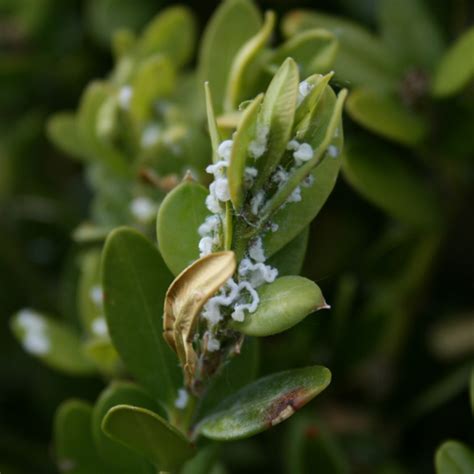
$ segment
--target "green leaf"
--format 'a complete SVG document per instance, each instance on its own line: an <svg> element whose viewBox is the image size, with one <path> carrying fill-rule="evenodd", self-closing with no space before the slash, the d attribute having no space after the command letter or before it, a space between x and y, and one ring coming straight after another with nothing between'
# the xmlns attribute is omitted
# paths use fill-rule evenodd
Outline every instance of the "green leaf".
<svg viewBox="0 0 474 474"><path fill-rule="evenodd" d="M312 281L300 276L283 276L268 284L263 285L257 289L260 300L257 310L253 313L247 314L243 322L232 322L231 327L247 335L260 337L276 334L284 331L297 324L308 315L320 309L328 308L319 287Z"/></svg>
<svg viewBox="0 0 474 474"><path fill-rule="evenodd" d="M235 56L245 42L254 36L259 31L261 24L260 15L257 9L250 0L225 0L216 10L207 26L202 39L199 53L198 70L199 82L209 81L214 96L216 113L222 113L224 97L232 63Z"/></svg>
<svg viewBox="0 0 474 474"><path fill-rule="evenodd" d="M465 445L457 441L450 440L443 443L436 452L435 460L436 474L471 474L474 470L474 453Z"/></svg>
<svg viewBox="0 0 474 474"><path fill-rule="evenodd" d="M187 63L191 58L193 53L196 40L196 31L197 27L193 14L189 8L180 5L168 8L162 11L149 23L138 41L138 51L141 57L147 57L159 53L166 55L176 66L181 66Z"/></svg>
<svg viewBox="0 0 474 474"><path fill-rule="evenodd" d="M278 424L286 419L316 396L330 384L331 374L327 368L319 366L313 366L300 369L294 369L267 376L243 388L222 402L213 414L206 418L197 426L196 430L209 438L217 440L234 440L249 437Z"/></svg>
<svg viewBox="0 0 474 474"><path fill-rule="evenodd" d="M388 95L381 94L368 89L355 89L349 96L347 102L347 110L352 119L372 131L387 138L398 142L405 145L412 146L421 142L427 134L427 125L422 116L416 114L401 103L400 100Z"/></svg>
<svg viewBox="0 0 474 474"><path fill-rule="evenodd" d="M172 471L178 469L195 454L195 450L183 434L154 412L145 409L127 405L118 405L111 409L104 418L102 426L105 433L113 439L146 457L162 471Z"/></svg>
<svg viewBox="0 0 474 474"><path fill-rule="evenodd" d="M269 85L264 97L261 110L258 121L257 127L268 128L268 137L266 150L263 156L259 158L256 164L259 170L256 186L261 187L265 182L271 172L275 169L284 153L287 145L291 137L293 126L297 100L299 79L298 67L293 59L288 58L283 63L273 78Z"/></svg>
<svg viewBox="0 0 474 474"><path fill-rule="evenodd" d="M130 114L137 123L142 124L151 118L154 112L154 106L157 100L171 94L176 84L176 75L171 62L167 57L158 55L159 56L152 56L141 64L136 73L131 84L133 92L130 107Z"/></svg>
<svg viewBox="0 0 474 474"><path fill-rule="evenodd" d="M111 342L109 338L93 338L86 341L83 346L83 351L91 361L93 361L100 371L101 372L110 377L117 376L121 371L122 367L120 359L118 354Z"/></svg>
<svg viewBox="0 0 474 474"><path fill-rule="evenodd" d="M105 466L99 457L93 442L91 430L92 412L92 408L90 404L79 400L69 400L62 403L55 414L54 425L54 434L55 456L57 465L60 472L67 472L71 474L111 474L116 471Z"/></svg>
<svg viewBox="0 0 474 474"><path fill-rule="evenodd" d="M395 156L384 148L374 146L369 143L352 143L345 149L343 169L345 177L353 187L374 204L380 207L396 218L408 223L416 228L431 229L439 227L441 219L441 210L436 196L424 181L416 173L411 166L400 157Z"/></svg>
<svg viewBox="0 0 474 474"><path fill-rule="evenodd" d="M159 413L164 416L156 402L140 387L132 383L126 382L115 382L105 389L99 397L94 407L92 417L92 434L98 452L101 457L107 464L116 468L119 472L123 471L127 472L144 473L150 471L150 467L146 461L141 456L137 456L135 452L123 447L123 445L107 437L102 430L102 423L105 416L110 409L117 405L121 405L125 404L143 408Z"/></svg>
<svg viewBox="0 0 474 474"><path fill-rule="evenodd" d="M400 73L390 54L388 48L376 37L367 30L352 22L333 16L318 12L303 10L296 10L283 17L282 30L286 37L292 37L303 31L318 28L323 28L333 33L337 38L339 46L333 67L335 71L335 78L345 87L364 86L381 90L393 90L397 87Z"/></svg>
<svg viewBox="0 0 474 474"><path fill-rule="evenodd" d="M249 69L257 56L263 49L268 41L273 31L275 23L275 14L269 10L266 14L263 26L258 33L244 44L235 57L232 63L227 86L224 104L224 108L227 112L231 112L237 109L239 103L249 98L244 94L246 83L250 74ZM281 62L288 56L284 56L280 62Z"/></svg>
<svg viewBox="0 0 474 474"><path fill-rule="evenodd" d="M117 62L131 52L136 43L136 37L134 33L130 30L125 28L121 28L115 32L112 37L112 49L114 57Z"/></svg>
<svg viewBox="0 0 474 474"><path fill-rule="evenodd" d="M227 175L231 199L235 209L239 210L242 205L245 196L244 183L245 169L249 155L248 149L251 142L255 137L256 131L257 119L263 99L263 94L259 94L244 111L234 136L229 166L227 170Z"/></svg>
<svg viewBox="0 0 474 474"><path fill-rule="evenodd" d="M433 94L438 97L448 96L460 91L474 76L474 55L472 54L474 50L474 27L471 27L451 46L441 59L435 72L432 88Z"/></svg>
<svg viewBox="0 0 474 474"><path fill-rule="evenodd" d="M304 262L309 236L309 225L305 229L269 259L268 259L267 264L278 269L278 274L280 277L288 275L296 275L300 273Z"/></svg>
<svg viewBox="0 0 474 474"><path fill-rule="evenodd" d="M190 460L185 464L179 474L218 474L213 467L215 466L218 455L218 447L216 443L201 447L196 455Z"/></svg>
<svg viewBox="0 0 474 474"><path fill-rule="evenodd" d="M138 232L129 228L122 227L115 230L109 235L104 248L102 274L105 297L105 312L111 338L122 359L128 368L147 389L169 410L173 409L178 390L181 385L181 374L177 364L177 359L166 343L162 335L163 327L162 317L165 294L172 278L156 247Z"/></svg>
<svg viewBox="0 0 474 474"><path fill-rule="evenodd" d="M316 28L300 32L281 45L270 58L269 61L274 67L278 67L287 57L293 58L298 65L301 77L305 77L315 73L324 73L329 71L334 63L338 49L338 43L334 34L326 30Z"/></svg>
<svg viewBox="0 0 474 474"><path fill-rule="evenodd" d="M221 372L212 378L209 386L198 408L198 418L201 418L211 412L222 400L231 395L244 386L254 381L258 373L259 359L259 342L257 338L246 337L244 341L240 354L235 355L226 363Z"/></svg>
<svg viewBox="0 0 474 474"><path fill-rule="evenodd" d="M423 0L381 0L379 10L379 17L383 40L390 49L392 53L402 66L406 68L413 67L432 69L436 64L443 51L444 45L440 30L435 23L434 19Z"/></svg>
<svg viewBox="0 0 474 474"><path fill-rule="evenodd" d="M471 370L469 386L470 399L471 411L474 416L474 369Z"/></svg>
<svg viewBox="0 0 474 474"><path fill-rule="evenodd" d="M219 130L217 124L215 115L213 102L210 87L207 81L204 83L205 93L206 111L208 124L209 134L211 141L211 145L213 154L212 159L213 163L217 162L219 158L217 153L218 147L221 141Z"/></svg>
<svg viewBox="0 0 474 474"><path fill-rule="evenodd" d="M25 351L38 358L44 363L52 368L69 374L80 375L88 375L95 372L95 368L92 362L84 355L81 342L78 336L71 328L60 322L30 309L24 309L15 314L11 321L11 330L22 345Z"/></svg>
<svg viewBox="0 0 474 474"><path fill-rule="evenodd" d="M278 225L278 231L265 233L263 240L266 256L270 257L275 253L280 250L293 239L316 217L332 191L336 182L342 160L338 156L326 156L313 170L310 174L315 182L310 186L301 188L301 194L302 198L300 202L288 203L280 208L272 217L272 222ZM327 133L330 120L333 114L336 101L335 93L327 86L313 114L308 126L308 135L304 135L304 141L310 143L314 150L320 147ZM330 145L340 153L343 146L342 122L339 124Z"/></svg>
<svg viewBox="0 0 474 474"><path fill-rule="evenodd" d="M198 228L209 214L208 210L205 205L205 200L208 192L203 186L193 181L185 180L166 196L159 209L157 223L157 235L160 251L168 267L175 276L199 257L199 246L200 236L198 232Z"/></svg>
<svg viewBox="0 0 474 474"><path fill-rule="evenodd" d="M77 131L76 117L73 113L63 112L62 113L58 113L49 118L47 125L47 131L48 137L60 150L73 157L82 160L86 159L84 155L83 145Z"/></svg>

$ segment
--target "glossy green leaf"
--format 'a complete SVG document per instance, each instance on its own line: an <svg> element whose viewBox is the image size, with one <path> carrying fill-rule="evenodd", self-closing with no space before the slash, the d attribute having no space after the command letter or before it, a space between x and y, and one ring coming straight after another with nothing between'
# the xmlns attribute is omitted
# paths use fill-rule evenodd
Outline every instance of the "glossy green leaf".
<svg viewBox="0 0 474 474"><path fill-rule="evenodd" d="M195 454L195 450L183 434L154 412L145 409L127 405L119 405L109 410L103 421L102 427L105 433L113 439L146 457L162 471L173 471L179 468L190 458Z"/></svg>
<svg viewBox="0 0 474 474"><path fill-rule="evenodd" d="M268 284L263 285L257 289L260 300L257 310L253 313L247 314L243 322L232 322L233 328L247 335L262 337L280 333L296 325L308 315L318 310L328 307L319 287L312 281L300 276L283 276Z"/></svg>
<svg viewBox="0 0 474 474"><path fill-rule="evenodd" d="M133 91L130 106L130 114L137 123L141 124L152 117L154 112L154 106L157 100L167 96L173 91L176 84L176 76L172 64L168 58L164 56L157 55L151 57L142 63L138 69L134 77L131 85Z"/></svg>
<svg viewBox="0 0 474 474"><path fill-rule="evenodd" d="M397 86L400 74L390 55L389 50L381 41L367 30L352 22L333 16L318 12L303 10L295 10L284 17L282 24L283 33L287 37L292 37L302 31L318 28L322 28L330 31L336 36L339 46L333 67L337 81L342 85L350 87L361 86L384 90L394 90Z"/></svg>
<svg viewBox="0 0 474 474"><path fill-rule="evenodd" d="M109 330L113 343L127 367L148 390L170 410L173 406L181 383L181 376L176 357L166 343L162 335L163 326L162 319L164 300L167 289L172 280L172 275L168 272L165 264L155 246L139 233L132 229L123 227L115 230L109 235L104 248L102 273L104 291L106 296L104 306Z"/></svg>
<svg viewBox="0 0 474 474"><path fill-rule="evenodd" d="M269 60L271 64L277 66L283 62L287 57L293 58L298 65L301 77L305 77L315 73L324 73L329 71L333 66L336 56L338 48L338 43L336 37L332 32L322 29L309 29L301 32L292 37L276 50Z"/></svg>
<svg viewBox="0 0 474 474"><path fill-rule="evenodd" d="M202 185L190 180L185 180L167 195L160 207L157 220L157 235L160 251L168 267L174 275L178 275L186 267L199 257L199 242L201 237L198 232L198 228L209 214L208 210L205 205L205 200L208 192Z"/></svg>
<svg viewBox="0 0 474 474"><path fill-rule="evenodd" d="M457 441L451 441L447 441L440 446L436 452L435 460L436 474L471 474L474 470L474 452L465 445Z"/></svg>
<svg viewBox="0 0 474 474"><path fill-rule="evenodd" d="M347 110L351 118L363 126L376 133L390 139L406 145L412 146L417 144L422 141L428 131L426 123L422 116L416 114L401 103L400 100L388 95L381 94L368 89L356 89L349 96L347 103Z"/></svg>
<svg viewBox="0 0 474 474"><path fill-rule="evenodd" d="M249 384L254 381L258 373L259 361L259 339L247 337L244 341L240 354L234 355L223 368L222 371L212 378L209 386L198 408L198 418L201 418L211 412L222 400L231 395L244 386Z"/></svg>
<svg viewBox="0 0 474 474"><path fill-rule="evenodd" d="M216 10L207 26L202 39L199 55L198 76L201 83L208 81L212 89L215 102L216 113L222 113L224 97L232 63L235 56L245 42L254 36L259 31L261 24L260 16L258 10L250 0L225 0Z"/></svg>
<svg viewBox="0 0 474 474"><path fill-rule="evenodd" d="M265 46L269 39L273 31L275 23L275 14L271 11L266 13L264 23L260 31L253 37L244 44L235 57L232 63L227 84L224 106L224 110L231 112L237 109L238 105L244 100L249 99L244 94L246 82L250 74L249 70L252 63ZM284 56L280 62L281 62L288 56Z"/></svg>
<svg viewBox="0 0 474 474"><path fill-rule="evenodd" d="M291 137L293 126L298 93L299 76L298 67L293 59L288 58L283 63L273 78L268 87L263 100L257 127L268 129L267 147L264 155L260 157L256 163L259 170L256 186L262 186L270 174L277 166L282 156Z"/></svg>
<svg viewBox="0 0 474 474"><path fill-rule="evenodd" d="M474 26L463 34L449 49L444 55L437 66L433 80L432 91L435 96L442 97L451 95L461 90L474 76Z"/></svg>
<svg viewBox="0 0 474 474"><path fill-rule="evenodd" d="M84 155L83 145L77 131L76 117L73 113L62 112L54 115L47 121L47 129L48 137L59 149L72 157L77 158L82 160L86 159Z"/></svg>
<svg viewBox="0 0 474 474"><path fill-rule="evenodd" d="M390 49L392 53L404 67L431 69L437 62L443 51L444 45L440 30L435 21L424 0L381 0L379 10L379 17L383 40Z"/></svg>
<svg viewBox="0 0 474 474"><path fill-rule="evenodd" d="M386 149L376 148L372 144L353 143L345 149L343 169L344 175L351 185L370 201L398 219L402 220L417 228L432 229L438 227L441 219L440 206L436 196L426 183L403 158L389 153Z"/></svg>
<svg viewBox="0 0 474 474"><path fill-rule="evenodd" d="M24 309L15 314L11 321L11 330L22 345L25 351L38 358L47 365L55 369L69 374L80 375L88 375L95 372L95 368L92 362L84 355L80 338L73 330L63 323L29 309Z"/></svg>
<svg viewBox="0 0 474 474"><path fill-rule="evenodd" d="M55 455L57 465L60 472L66 472L72 474L113 474L114 469L110 469L101 461L96 450L92 437L91 427L92 417L92 406L85 402L78 400L69 400L62 403L55 414L54 425L54 433Z"/></svg>
<svg viewBox="0 0 474 474"><path fill-rule="evenodd" d="M209 438L217 440L234 440L249 437L278 424L286 419L316 396L330 384L331 374L327 368L319 366L313 366L300 369L295 369L274 374L265 377L243 388L221 403L213 414L206 418L197 426L196 430Z"/></svg>
<svg viewBox="0 0 474 474"><path fill-rule="evenodd" d="M233 143L229 166L227 170L227 174L231 199L235 209L240 209L245 196L244 184L245 176L245 169L249 155L248 149L250 144L255 137L258 114L259 114L263 98L263 94L259 94L244 111L233 139Z"/></svg>
<svg viewBox="0 0 474 474"><path fill-rule="evenodd" d="M93 409L92 420L92 434L98 452L104 462L114 467L120 472L124 472L145 473L150 471L150 467L145 459L105 435L102 429L102 423L105 416L110 409L117 405L121 405L125 404L143 408L159 413L164 416L158 405L141 387L129 382L115 382L105 389L100 395Z"/></svg>
<svg viewBox="0 0 474 474"><path fill-rule="evenodd" d="M268 265L278 269L278 274L280 277L288 275L296 275L301 272L305 257L309 236L309 226L308 226L280 250L273 255L267 262Z"/></svg>
<svg viewBox="0 0 474 474"><path fill-rule="evenodd" d="M143 57L147 57L159 53L166 55L172 62L178 66L183 65L189 61L192 56L196 39L196 23L193 14L187 7L181 5L168 8L160 12L148 25L141 36L138 42L138 52Z"/></svg>
<svg viewBox="0 0 474 474"><path fill-rule="evenodd" d="M319 212L334 188L342 161L339 156L343 146L343 140L342 125L340 124L337 129L331 144L339 155L325 157L320 163L310 174L314 180L313 184L309 186L301 186L301 201L288 203L281 207L271 218L272 222L278 225L278 232L267 232L263 237L264 246L267 258L280 250L300 233L316 216ZM314 150L323 142L328 127L329 121L334 111L336 98L331 88L326 88L324 93L319 102L308 126L308 136L303 139L311 144Z"/></svg>

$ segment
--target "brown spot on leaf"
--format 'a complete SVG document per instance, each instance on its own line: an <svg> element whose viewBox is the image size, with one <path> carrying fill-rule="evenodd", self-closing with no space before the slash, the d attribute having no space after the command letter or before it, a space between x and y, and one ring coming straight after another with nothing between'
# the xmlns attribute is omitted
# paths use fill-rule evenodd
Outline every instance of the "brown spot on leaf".
<svg viewBox="0 0 474 474"><path fill-rule="evenodd" d="M300 388L286 393L273 402L268 409L266 416L269 425L273 426L280 423L285 420L309 401L310 395L307 390Z"/></svg>

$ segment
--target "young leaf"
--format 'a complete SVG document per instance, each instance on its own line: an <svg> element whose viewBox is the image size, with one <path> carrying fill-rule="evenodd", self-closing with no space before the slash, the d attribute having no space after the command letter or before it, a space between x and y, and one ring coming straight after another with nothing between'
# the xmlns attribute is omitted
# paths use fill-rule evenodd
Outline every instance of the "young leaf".
<svg viewBox="0 0 474 474"><path fill-rule="evenodd" d="M198 68L198 76L201 83L208 81L211 85L215 102L215 107L217 115L222 112L225 91L228 80L233 59L244 43L252 37L259 31L261 24L260 15L257 9L250 0L225 0L217 9L207 26L202 39L199 53Z"/></svg>
<svg viewBox="0 0 474 474"><path fill-rule="evenodd" d="M185 180L165 197L159 209L157 221L157 235L160 251L168 267L175 276L199 257L199 246L200 236L198 232L198 228L209 214L205 202L208 192L203 186L193 181Z"/></svg>
<svg viewBox="0 0 474 474"><path fill-rule="evenodd" d="M400 101L390 95L386 95L367 89L355 89L349 96L347 103L347 110L352 119L376 133L405 145L412 146L416 145L423 140L427 132L427 125L422 116L417 115L409 109L400 103Z"/></svg>
<svg viewBox="0 0 474 474"><path fill-rule="evenodd" d="M274 426L282 422L307 403L327 387L331 379L331 373L327 368L319 366L313 366L305 368L290 370L267 376L243 388L222 402L217 408L215 412L202 420L197 426L195 431L211 439L227 441L249 437Z"/></svg>
<svg viewBox="0 0 474 474"><path fill-rule="evenodd" d="M196 39L196 23L192 12L186 7L181 5L168 8L159 13L148 25L138 41L138 51L141 57L147 57L159 53L165 55L177 66L181 66L187 63L192 56Z"/></svg>
<svg viewBox="0 0 474 474"><path fill-rule="evenodd" d="M162 337L162 310L166 292L172 277L155 246L135 230L123 227L115 230L109 235L104 248L102 273L105 298L105 312L111 338L122 359L128 368L147 389L169 410L173 407L181 382L181 377L176 358Z"/></svg>
<svg viewBox="0 0 474 474"><path fill-rule="evenodd" d="M474 76L474 27L472 27L464 33L444 55L438 65L434 76L432 90L434 95L438 97L443 97L451 95L461 90Z"/></svg>
<svg viewBox="0 0 474 474"><path fill-rule="evenodd" d="M328 308L320 289L315 283L301 276L285 276L277 279L273 282L259 287L258 292L260 300L257 310L253 313L247 314L243 322L232 322L233 328L247 335L262 337L280 333L294 326L308 315L320 309Z"/></svg>
<svg viewBox="0 0 474 474"><path fill-rule="evenodd" d="M441 219L441 213L439 203L434 193L406 162L383 149L374 148L371 144L353 143L345 149L343 169L344 175L351 185L370 201L395 217L404 221L417 228L426 229L432 229L439 226Z"/></svg>
<svg viewBox="0 0 474 474"><path fill-rule="evenodd" d="M183 434L154 412L145 409L127 405L119 405L109 410L102 423L102 428L107 435L147 458L158 468L162 471L173 471L178 469L195 454L195 450Z"/></svg>
<svg viewBox="0 0 474 474"><path fill-rule="evenodd" d="M336 37L332 32L322 29L315 28L301 32L291 38L276 50L269 60L272 65L279 65L286 57L292 57L299 66L301 76L306 77L315 73L325 73L333 66L338 48L338 43Z"/></svg>
<svg viewBox="0 0 474 474"><path fill-rule="evenodd" d="M105 389L99 397L93 409L92 418L92 435L99 454L105 463L119 470L124 470L128 472L141 473L149 472L150 468L147 462L141 456L137 456L135 452L128 449L105 435L102 429L102 423L105 416L110 409L117 405L121 405L125 404L143 408L159 413L162 417L164 415L157 403L140 387L132 383L126 382L115 382Z"/></svg>
<svg viewBox="0 0 474 474"><path fill-rule="evenodd" d="M116 470L110 469L103 463L99 457L94 444L91 431L92 409L91 405L85 402L78 400L69 400L62 403L56 412L54 422L54 433L55 455L57 465L60 472L67 472L71 474L113 474Z"/></svg>
<svg viewBox="0 0 474 474"><path fill-rule="evenodd" d="M248 150L251 142L255 137L255 133L258 114L259 113L263 97L263 94L259 94L245 110L242 116L238 127L233 139L233 143L229 166L227 170L227 174L231 199L235 209L237 210L241 207L244 197L244 188L245 169L249 154Z"/></svg>
<svg viewBox="0 0 474 474"><path fill-rule="evenodd" d="M396 65L391 58L389 49L376 37L367 30L352 22L329 15L318 12L303 10L295 10L284 17L282 24L282 31L286 37L292 37L302 31L317 28L322 28L331 32L336 36L339 46L333 67L336 74L336 80L344 86L364 86L381 90L395 90L399 79L400 73Z"/></svg>
<svg viewBox="0 0 474 474"><path fill-rule="evenodd" d="M60 150L73 157L82 160L88 160L84 155L83 145L77 130L76 118L74 114L65 112L61 113L58 113L49 118L47 125L47 131L48 137Z"/></svg>
<svg viewBox="0 0 474 474"><path fill-rule="evenodd" d="M436 474L471 474L474 470L474 452L464 444L451 440L443 443L436 452L435 460Z"/></svg>
<svg viewBox="0 0 474 474"><path fill-rule="evenodd" d="M213 101L209 84L207 81L204 83L205 93L206 110L208 125L209 133L211 141L211 145L213 154L213 163L217 162L219 158L217 153L218 147L221 141L220 135L218 127L216 120Z"/></svg>
<svg viewBox="0 0 474 474"><path fill-rule="evenodd" d="M45 316L29 309L24 309L15 314L11 321L11 328L14 334L27 352L38 358L47 365L55 369L69 374L80 375L90 375L96 371L94 364L87 358L83 352L82 344L77 334L70 328L61 322Z"/></svg>
<svg viewBox="0 0 474 474"><path fill-rule="evenodd" d="M259 33L246 42L238 52L233 61L229 75L224 105L224 110L228 112L234 111L242 100L248 99L243 93L246 78L248 78L250 66L258 54L266 45L274 28L275 22L275 15L272 11L266 13L264 23ZM278 65L285 59L290 55L282 57Z"/></svg>

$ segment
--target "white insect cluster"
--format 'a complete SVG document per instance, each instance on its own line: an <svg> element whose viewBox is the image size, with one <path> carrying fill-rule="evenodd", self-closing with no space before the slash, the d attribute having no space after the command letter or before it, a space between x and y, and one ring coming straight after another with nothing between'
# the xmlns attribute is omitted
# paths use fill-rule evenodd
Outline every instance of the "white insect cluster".
<svg viewBox="0 0 474 474"><path fill-rule="evenodd" d="M29 353L37 355L44 355L48 353L50 349L50 340L47 333L47 326L39 314L29 309L23 309L18 314L16 321L18 325L24 333L21 340L24 348Z"/></svg>

